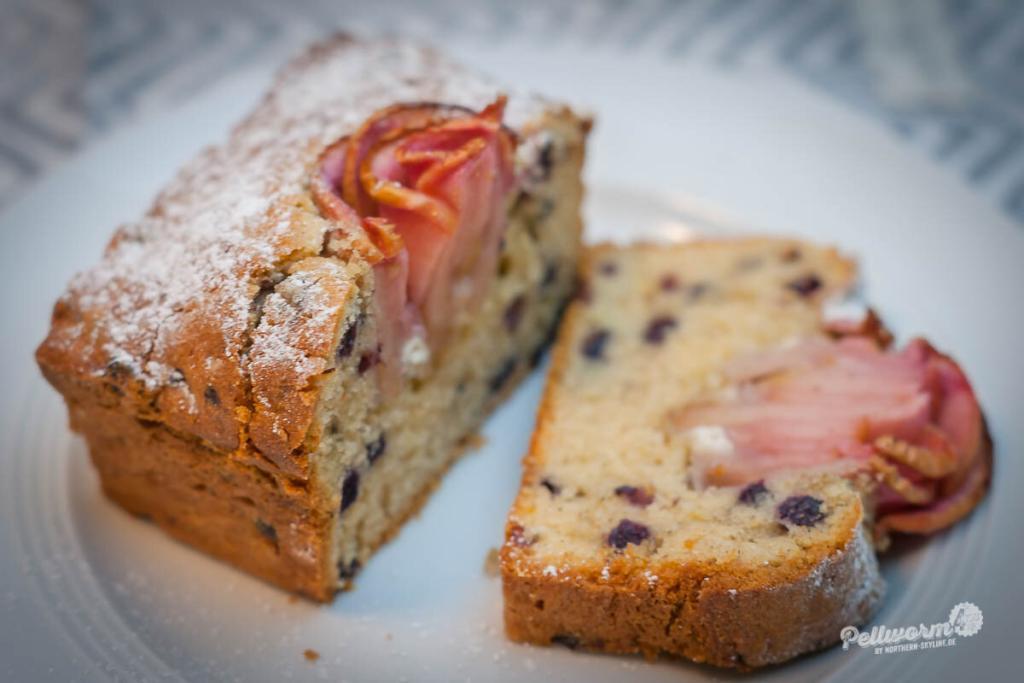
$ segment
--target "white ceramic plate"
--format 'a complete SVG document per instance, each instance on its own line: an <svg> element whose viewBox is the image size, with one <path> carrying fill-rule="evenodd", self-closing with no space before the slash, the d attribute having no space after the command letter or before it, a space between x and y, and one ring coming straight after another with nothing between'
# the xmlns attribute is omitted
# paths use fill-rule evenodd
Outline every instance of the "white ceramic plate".
<svg viewBox="0 0 1024 683"><path fill-rule="evenodd" d="M500 542L504 515L514 494L543 378L537 372L486 425L487 445L458 464L418 518L364 568L356 589L323 608L296 600L172 541L103 500L82 443L68 432L62 402L40 377L30 354L46 330L50 306L71 274L95 260L114 225L138 214L178 166L204 143L218 139L259 95L269 71L257 68L183 108L122 130L48 178L0 217L5 284L2 295L3 458L0 476L0 680L513 680L676 681L730 676L680 662L656 662L512 645L501 636L500 583L482 572L486 552ZM967 522L928 543L904 547L884 562L891 593L876 623L906 626L945 620L953 604L970 600L984 611L983 631L942 650L902 654L834 650L766 672L767 677L808 680L1009 678L1017 641L1020 545L1024 386L1021 360L1024 230L999 216L951 175L927 162L872 123L770 70L725 72L621 53L567 46L527 50L509 43L454 49L501 78L587 105L600 116L588 162L590 238L672 237L694 228L713 232L744 227L829 240L862 258L866 293L901 336L926 333L960 360L975 382L997 442L997 467L992 496ZM303 659L306 648L321 654L315 663Z"/></svg>

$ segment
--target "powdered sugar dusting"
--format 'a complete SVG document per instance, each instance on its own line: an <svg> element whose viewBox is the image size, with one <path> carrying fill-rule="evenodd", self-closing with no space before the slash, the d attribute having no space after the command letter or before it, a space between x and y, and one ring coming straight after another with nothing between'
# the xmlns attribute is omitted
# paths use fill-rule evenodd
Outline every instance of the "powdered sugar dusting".
<svg viewBox="0 0 1024 683"><path fill-rule="evenodd" d="M267 281L278 282L291 263L320 254L328 224L307 200L307 180L323 146L351 132L374 111L397 102L433 101L479 108L494 100L499 87L423 46L397 40L363 42L339 36L315 47L283 69L270 92L249 118L236 128L227 144L207 149L181 170L142 219L119 229L98 266L74 278L62 302L75 313L54 328L46 344L74 358L81 371L91 375L110 374L112 368L137 380L146 391L173 389L185 411L196 412L196 397L213 384L215 373L230 388L250 375L249 363L293 364L298 372L315 372L322 368L298 345L303 330L263 329L258 356L246 357L255 328L254 300L264 296L263 306L279 306L282 292L266 293ZM506 115L514 127L537 115L545 106L540 100L513 97ZM333 335L326 319L307 314L300 323L307 334ZM233 398L221 392L214 403L229 408ZM308 282L288 284L315 296Z"/></svg>
<svg viewBox="0 0 1024 683"><path fill-rule="evenodd" d="M119 230L99 267L75 277L69 290L77 295L80 309L102 313L88 332L106 353L108 363L116 363L151 388L167 383L174 367L162 361L160 351L174 341L183 312L192 310L198 297L213 296L224 315L220 321L226 350L236 345L246 330L251 296L247 273L272 270L275 258L268 243L246 236L244 225L259 221L267 200L257 206L249 200L239 202L238 207L222 206L215 199L196 193L196 202L206 202L193 214L186 215L180 203L169 202L163 215L151 213L139 222ZM240 199L246 189L231 186ZM177 184L191 184L187 179L179 176ZM95 372L105 372L101 365Z"/></svg>
<svg viewBox="0 0 1024 683"><path fill-rule="evenodd" d="M255 339L249 365L273 368L283 366L301 376L310 376L322 372L326 366L325 358L312 358L307 355L300 337L308 330L323 330L331 320L330 295L321 284L321 280L311 273L299 273L284 280L264 301L262 319L255 333Z"/></svg>

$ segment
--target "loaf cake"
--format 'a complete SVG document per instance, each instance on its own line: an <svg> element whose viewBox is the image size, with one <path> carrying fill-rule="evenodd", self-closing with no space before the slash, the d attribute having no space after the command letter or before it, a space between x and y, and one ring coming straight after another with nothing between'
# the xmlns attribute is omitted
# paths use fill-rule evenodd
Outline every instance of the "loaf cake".
<svg viewBox="0 0 1024 683"><path fill-rule="evenodd" d="M838 641L842 626L863 624L878 608L885 592L876 557L892 533L929 533L946 527L967 514L985 494L991 466L991 445L971 387L955 363L919 339L898 350L876 314L837 305L855 282L855 263L832 249L786 239L752 238L664 246L594 247L584 257L581 293L570 307L559 336L519 492L509 515L501 556L506 630L512 640L616 653L668 654L723 667L748 668L777 663Z"/></svg>
<svg viewBox="0 0 1024 683"><path fill-rule="evenodd" d="M581 168L590 121L565 106L504 90L430 48L396 39L368 40L339 35L314 46L281 70L264 98L223 144L206 149L180 171L139 221L117 229L99 264L76 277L54 308L51 331L36 353L40 368L67 403L72 428L85 438L106 496L133 513L152 520L169 534L278 586L323 601L331 598L420 505L490 412L528 371L544 348L573 287L580 236Z"/></svg>

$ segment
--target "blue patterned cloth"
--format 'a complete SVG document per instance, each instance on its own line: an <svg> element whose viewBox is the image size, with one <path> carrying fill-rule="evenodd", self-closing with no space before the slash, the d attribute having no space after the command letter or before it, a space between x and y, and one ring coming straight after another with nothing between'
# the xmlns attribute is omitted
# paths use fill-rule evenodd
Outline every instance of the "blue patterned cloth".
<svg viewBox="0 0 1024 683"><path fill-rule="evenodd" d="M614 45L624 50L655 44L667 59L701 61L727 71L767 63L885 124L898 137L949 169L1009 216L1024 225L1024 2L1009 0L605 0L573 2L557 0L401 2L226 0L138 0L130 3L117 0L3 0L0 45L0 205L16 197L40 174L100 133L132 117L182 101L210 87L255 60L278 60L304 42L336 28L411 33L443 42L448 35L469 34L492 41L521 25L549 40L575 40Z"/></svg>

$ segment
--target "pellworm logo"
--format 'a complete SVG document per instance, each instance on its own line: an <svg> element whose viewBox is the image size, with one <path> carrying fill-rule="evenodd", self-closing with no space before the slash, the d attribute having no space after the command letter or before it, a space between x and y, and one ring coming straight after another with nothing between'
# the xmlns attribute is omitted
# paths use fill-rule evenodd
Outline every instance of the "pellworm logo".
<svg viewBox="0 0 1024 683"><path fill-rule="evenodd" d="M874 648L875 654L906 652L952 646L956 644L955 636L970 637L979 633L983 625L983 615L981 609L971 602L960 602L952 608L947 621L926 625L892 628L882 625L875 626L869 631L861 631L855 626L846 626L839 632L844 650L849 650L852 644L863 648Z"/></svg>

